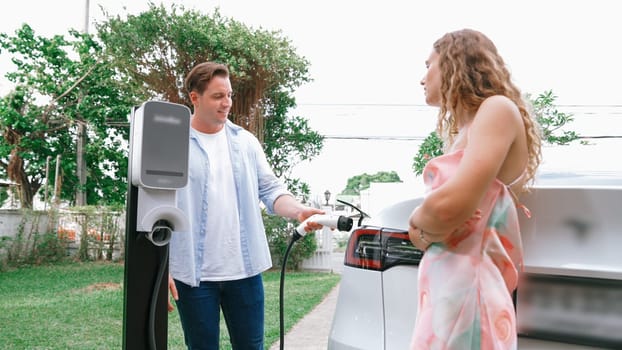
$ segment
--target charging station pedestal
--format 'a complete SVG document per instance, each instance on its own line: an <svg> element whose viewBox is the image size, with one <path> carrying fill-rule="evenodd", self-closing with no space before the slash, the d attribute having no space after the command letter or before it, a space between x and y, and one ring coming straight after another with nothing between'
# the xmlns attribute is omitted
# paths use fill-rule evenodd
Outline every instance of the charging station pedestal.
<svg viewBox="0 0 622 350"><path fill-rule="evenodd" d="M131 114L130 151L128 169L128 188L127 192L123 321L123 350L160 350L167 349L168 322L168 243L174 231L188 231L189 223L184 213L176 207L176 190L186 186L188 175L188 155L190 120L190 110L185 106L168 102L148 101L133 109Z"/></svg>
<svg viewBox="0 0 622 350"><path fill-rule="evenodd" d="M128 187L126 217L125 263L124 284L123 350L138 349L136 350L149 349L149 325L150 305L154 288L159 288L155 312L156 316L154 321L157 349L167 349L168 322L167 309L168 288L167 284L168 278L163 279L159 286L155 286L158 269L162 259L168 253L169 245L157 246L151 243L144 234L136 231L136 214L138 191L137 187L129 183ZM166 267L165 276L168 277L168 267Z"/></svg>

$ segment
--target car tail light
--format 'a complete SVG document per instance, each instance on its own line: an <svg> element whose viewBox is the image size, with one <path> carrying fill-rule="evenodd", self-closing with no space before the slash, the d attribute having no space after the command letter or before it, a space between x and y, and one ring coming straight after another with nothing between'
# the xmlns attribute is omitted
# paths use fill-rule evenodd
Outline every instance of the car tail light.
<svg viewBox="0 0 622 350"><path fill-rule="evenodd" d="M383 271L393 266L400 265L418 265L423 254L423 252L413 246L409 239L407 231L385 228L368 226L364 226L354 230L351 234L348 244L345 256L345 265L365 269Z"/></svg>

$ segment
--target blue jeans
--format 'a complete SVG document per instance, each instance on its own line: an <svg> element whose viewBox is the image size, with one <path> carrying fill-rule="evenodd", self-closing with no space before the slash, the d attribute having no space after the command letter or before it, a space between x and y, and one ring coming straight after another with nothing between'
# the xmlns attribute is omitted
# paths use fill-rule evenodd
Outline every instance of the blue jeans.
<svg viewBox="0 0 622 350"><path fill-rule="evenodd" d="M184 333L185 342L189 350L214 350L219 348L219 335L220 312L221 307L224 316L233 350L263 350L264 332L264 291L262 278L259 274L252 277L240 280L216 282L201 282L199 287L194 288L175 280L179 298L176 303Z"/></svg>

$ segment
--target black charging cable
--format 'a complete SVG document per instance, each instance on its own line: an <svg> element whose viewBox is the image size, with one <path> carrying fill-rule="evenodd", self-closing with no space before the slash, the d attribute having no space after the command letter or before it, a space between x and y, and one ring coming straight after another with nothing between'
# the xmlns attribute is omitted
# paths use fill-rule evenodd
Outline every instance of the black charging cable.
<svg viewBox="0 0 622 350"><path fill-rule="evenodd" d="M162 282L168 261L169 249L170 248L166 247L163 254L162 258L160 259L160 263L155 284L152 293L149 316L149 335L150 349L155 350L157 349L156 345L155 326L155 320L160 286Z"/></svg>
<svg viewBox="0 0 622 350"><path fill-rule="evenodd" d="M158 220L154 226L159 226L156 232L152 232L152 237L149 239L157 246L164 246L164 253L161 255L159 264L155 283L152 292L149 314L148 336L150 348L152 350L157 350L155 328L155 321L157 309L157 305L161 283L162 283L168 262L169 254L169 247L166 247L170 239L170 234L163 234L164 230L172 231L172 226L167 220Z"/></svg>
<svg viewBox="0 0 622 350"><path fill-rule="evenodd" d="M285 252L281 268L280 284L279 299L279 308L280 330L280 350L284 350L284 338L285 334L284 325L284 278L287 261L289 255L294 243L302 237L295 229L293 234Z"/></svg>

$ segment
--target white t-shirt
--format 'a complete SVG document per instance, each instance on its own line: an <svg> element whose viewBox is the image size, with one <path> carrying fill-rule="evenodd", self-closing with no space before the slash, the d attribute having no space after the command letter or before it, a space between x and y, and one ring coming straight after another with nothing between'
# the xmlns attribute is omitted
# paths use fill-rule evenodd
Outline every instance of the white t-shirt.
<svg viewBox="0 0 622 350"><path fill-rule="evenodd" d="M225 128L214 134L198 133L201 144L208 155L209 162L208 187L208 205L206 229L206 236L201 274L201 281L216 281L233 280L245 277L240 239L239 213L231 161Z"/></svg>

